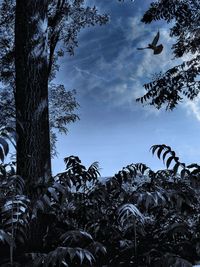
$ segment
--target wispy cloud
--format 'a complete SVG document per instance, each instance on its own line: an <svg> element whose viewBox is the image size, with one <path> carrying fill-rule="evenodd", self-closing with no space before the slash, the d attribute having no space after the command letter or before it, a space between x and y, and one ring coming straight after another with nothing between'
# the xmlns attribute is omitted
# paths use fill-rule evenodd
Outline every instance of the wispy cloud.
<svg viewBox="0 0 200 267"><path fill-rule="evenodd" d="M186 112L190 115L192 114L199 122L200 120L200 96L197 96L195 100L192 101L188 100L184 103L184 108L188 111Z"/></svg>
<svg viewBox="0 0 200 267"><path fill-rule="evenodd" d="M130 12L128 5L120 5L111 0L110 4L102 5L108 7L115 6L115 12L111 16L111 20L110 24L102 28L86 29L81 36L80 40L80 44L76 57L68 59L69 71L73 78L73 88L85 88L78 92L83 98L87 96L95 101L107 103L106 107L112 107L129 108L134 110L140 107L134 103L136 98L143 95L144 91L143 84L151 80L152 75L162 69L164 72L173 62L168 58L172 58L170 48L171 41L168 29L161 24L157 23L153 25L146 25L140 22L141 18L141 10L136 10L134 14ZM157 56L153 55L151 50L138 51L136 47L145 46L152 40L158 29L160 30L160 40L164 45L164 50L162 54ZM126 9L128 16L122 16L121 9ZM150 107L146 107L144 112L148 111Z"/></svg>
<svg viewBox="0 0 200 267"><path fill-rule="evenodd" d="M74 69L80 74L84 76L86 73L86 76L90 77L89 78L93 77L97 79L101 80L105 82L109 81L107 80L102 76L97 75L89 71L79 68L75 66L74 65Z"/></svg>

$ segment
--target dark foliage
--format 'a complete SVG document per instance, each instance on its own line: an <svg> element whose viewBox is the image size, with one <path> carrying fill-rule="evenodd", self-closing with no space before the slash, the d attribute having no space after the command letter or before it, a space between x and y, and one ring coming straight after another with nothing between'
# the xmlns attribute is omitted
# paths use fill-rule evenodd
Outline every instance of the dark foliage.
<svg viewBox="0 0 200 267"><path fill-rule="evenodd" d="M200 259L200 233L199 220L200 204L199 191L200 185L199 178L200 166L196 164L185 165L171 148L165 145L156 145L151 148L153 154L157 154L158 158L163 160L168 170L153 171L143 163L131 164L125 167L111 178L100 182L99 177L99 167L97 161L87 169L78 157L71 156L64 159L66 170L47 180L40 178L32 189L32 196L26 195L26 185L24 179L15 173L15 162L4 164L4 160L9 151L9 141L15 145L16 136L13 128L6 127L0 131L0 266L50 267L54 266L85 267L143 266L159 267L182 266L189 267ZM66 44L67 51L72 54L77 44L77 34L81 28L80 21L83 27L97 23L105 23L105 17L98 16L95 8L82 8L83 1L79 1L72 1L71 5L65 5L65 1L50 1L49 18L49 26L51 30L49 62L55 60L51 53L54 52L56 42L61 38ZM182 5L184 12L182 16L179 9L173 9L180 4L174 1L161 1L156 4L152 4L151 12L143 17L147 22L162 17L169 21L180 16L179 22L182 27L185 12L189 15L187 8L191 7ZM13 85L11 76L13 72L6 68L7 61L11 67L13 62L12 51L1 55L2 59L6 58L5 64L0 67L1 77L9 86ZM6 8L14 9L13 1L3 1L5 7L4 14L5 22L0 21L0 26L13 22L12 12L7 17ZM62 121L54 117L53 123L63 126L67 122L76 119L70 117L66 112L71 112L62 105L63 114ZM76 25L73 32L64 19L65 15L72 16L72 25ZM5 48L7 38L0 38L0 44ZM55 63L49 69L51 78L54 73ZM68 35L62 36L62 30L65 25ZM166 3L171 5L167 13L164 7ZM169 102L169 108L173 108L173 102ZM181 5L189 1L180 1ZM62 93L64 88L58 87ZM65 97L74 98L70 94ZM61 126L61 131L66 131ZM159 3L163 4L163 10ZM180 56L177 51L176 56Z"/></svg>
<svg viewBox="0 0 200 267"><path fill-rule="evenodd" d="M200 74L199 61L200 63L200 50L199 43L200 39L199 30L199 24L200 16L198 11L200 7L199 1L191 0L182 0L178 1L172 0L159 0L159 1L151 3L149 10L143 15L142 22L147 24L157 20L164 20L168 23L172 23L173 25L170 30L170 36L176 38L175 44L173 44L172 49L175 58L181 58L185 55L190 54L192 59L185 60L180 64L170 69L164 73L160 73L156 74L154 80L144 85L147 92L143 97L136 99L142 103L146 102L149 104L154 106L159 109L163 106L170 110L174 109L178 103L182 101L184 97L192 100L196 98L200 91L200 83L198 75Z"/></svg>
<svg viewBox="0 0 200 267"><path fill-rule="evenodd" d="M72 156L65 158L66 170L58 174L46 183L42 181L34 188L36 197L30 200L28 196L24 195L24 180L19 176L15 174L15 167L14 163L0 165L0 260L0 266L50 266L91 266L95 267L110 266L149 266L153 267L162 266L191 266L196 261L200 259L199 249L200 241L199 214L200 208L199 190L200 184L198 180L200 167L196 164L186 165L180 161L176 154L168 145L156 145L151 148L153 153L164 160L168 169L172 164L172 169L154 171L142 163L128 165L110 179L100 182L98 177L99 173L98 163L93 163L88 169L83 165L78 157ZM10 136L7 142L5 138L12 130L0 138L0 144L4 157L8 152L8 141L14 139Z"/></svg>
<svg viewBox="0 0 200 267"><path fill-rule="evenodd" d="M49 91L49 100L50 112L49 117L51 129L51 148L52 156L56 156L56 148L57 132L66 134L68 131L68 124L77 121L79 118L76 111L79 106L75 98L76 93L75 90L67 91L64 85L59 84L55 84L51 81L56 77L56 74L59 69L58 59L66 53L73 55L78 44L78 34L83 28L92 26L105 24L108 20L108 16L99 14L96 7L85 6L85 1L56 1L49 1L48 16L48 48L49 46L48 61ZM0 80L1 84L0 101L0 109L1 113L0 118L0 127L7 126L15 127L16 118L15 99L15 73L14 60L15 54L14 39L15 17L15 0L3 0L0 4Z"/></svg>

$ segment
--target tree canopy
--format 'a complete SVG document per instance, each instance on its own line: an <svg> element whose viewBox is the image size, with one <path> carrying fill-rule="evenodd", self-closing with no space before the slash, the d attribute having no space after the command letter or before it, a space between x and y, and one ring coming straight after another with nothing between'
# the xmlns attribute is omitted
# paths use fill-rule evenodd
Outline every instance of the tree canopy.
<svg viewBox="0 0 200 267"><path fill-rule="evenodd" d="M156 78L152 81L144 85L147 92L146 94L136 100L142 103L146 102L147 103L154 106L159 109L164 106L169 110L173 110L183 99L185 97L191 100L195 99L198 95L200 91L200 82L199 78L200 70L200 29L199 27L200 15L198 11L200 7L200 2L196 0L182 0L178 1L174 0L160 0L156 2L152 2L149 8L143 16L142 21L146 24L152 23L154 21L159 20L163 20L170 24L170 36L176 38L176 42L172 46L172 52L175 58L179 58L183 60L182 63L171 68L164 73L161 72L156 74ZM185 57L186 55L190 55L189 59Z"/></svg>
<svg viewBox="0 0 200 267"><path fill-rule="evenodd" d="M73 55L78 44L78 34L83 28L93 26L97 24L101 25L108 22L108 16L105 14L99 14L96 7L87 6L84 1L55 1L51 0L48 5L48 68L49 84L50 118L51 141L52 155L56 155L55 145L57 138L57 132L67 133L68 129L67 125L71 122L75 122L79 118L76 111L79 106L75 98L76 92L73 87L71 91L66 91L67 85L57 84L55 83L54 79L59 68L59 58L64 56L65 52ZM13 127L15 124L15 75L14 58L15 54L14 39L15 15L15 0L3 0L0 6L0 80L1 84L0 99L0 108L1 112L0 119L0 127L7 125Z"/></svg>

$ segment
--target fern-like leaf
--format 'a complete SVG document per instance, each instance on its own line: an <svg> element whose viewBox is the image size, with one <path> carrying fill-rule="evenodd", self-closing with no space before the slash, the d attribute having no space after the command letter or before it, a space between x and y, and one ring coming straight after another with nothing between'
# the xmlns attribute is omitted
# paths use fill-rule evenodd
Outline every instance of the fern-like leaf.
<svg viewBox="0 0 200 267"><path fill-rule="evenodd" d="M4 229L7 233L11 234L14 229L14 234L16 241L17 239L20 243L24 243L27 239L27 233L28 231L30 218L29 217L29 199L25 196L21 195L17 195L14 197L10 197L12 198L7 199L3 206L1 208L1 214L3 222Z"/></svg>
<svg viewBox="0 0 200 267"><path fill-rule="evenodd" d="M134 180L134 178L136 178L138 174L146 175L150 175L151 177L155 174L154 173L149 167L142 163L135 163L137 164L132 164L128 165L121 170L123 171L119 171L113 178L117 180L120 185L123 183L126 183L129 179Z"/></svg>
<svg viewBox="0 0 200 267"><path fill-rule="evenodd" d="M7 243L10 247L12 243L12 239L11 236L2 229L0 229L0 241L3 241L1 242L6 243Z"/></svg>
<svg viewBox="0 0 200 267"><path fill-rule="evenodd" d="M59 267L64 265L65 266L72 266L73 262L78 260L79 262L79 266L81 266L84 262L85 266L93 266L91 265L95 262L95 258L94 257L88 250L79 248L63 247L58 247L53 251L49 252L45 257L43 261L43 267L57 266Z"/></svg>
<svg viewBox="0 0 200 267"><path fill-rule="evenodd" d="M140 193L137 201L137 205L140 206L144 207L147 211L148 210L152 208L165 205L167 203L166 196L165 197L164 192L158 191L154 191L156 192L148 192Z"/></svg>
<svg viewBox="0 0 200 267"><path fill-rule="evenodd" d="M187 169L186 168L185 164L180 162L179 159L179 157L177 157L175 151L172 150L171 147L164 144L160 145L153 145L151 148L152 154L155 154L155 152L160 160L161 156L163 160L166 164L167 170L171 165L173 162L173 168L174 174L175 176L178 172L179 168L180 168L184 169L181 171L181 177L184 178L185 176L185 174L189 174L189 170Z"/></svg>
<svg viewBox="0 0 200 267"><path fill-rule="evenodd" d="M125 204L119 208L118 213L118 219L121 225L124 226L131 220L138 221L144 224L145 220L145 216L141 213L135 205L131 204Z"/></svg>
<svg viewBox="0 0 200 267"><path fill-rule="evenodd" d="M72 230L74 231L69 231L63 234L60 238L62 245L74 246L78 245L82 247L83 247L93 242L93 238L92 237L89 233L82 231Z"/></svg>
<svg viewBox="0 0 200 267"><path fill-rule="evenodd" d="M105 255L107 252L106 247L100 243L98 242L92 242L87 248L92 254L96 256L97 255Z"/></svg>

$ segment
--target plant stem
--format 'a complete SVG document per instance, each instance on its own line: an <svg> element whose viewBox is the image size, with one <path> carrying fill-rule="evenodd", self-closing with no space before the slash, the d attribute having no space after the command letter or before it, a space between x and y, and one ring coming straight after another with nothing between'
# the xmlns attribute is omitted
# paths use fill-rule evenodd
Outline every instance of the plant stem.
<svg viewBox="0 0 200 267"><path fill-rule="evenodd" d="M136 222L134 219L134 253L136 261L137 263L137 243L136 230Z"/></svg>
<svg viewBox="0 0 200 267"><path fill-rule="evenodd" d="M13 266L13 250L14 236L14 229L13 216L14 212L13 211L13 196L12 198L12 222L11 226L12 224L11 228L12 226L11 233L11 238L10 253L10 265Z"/></svg>

